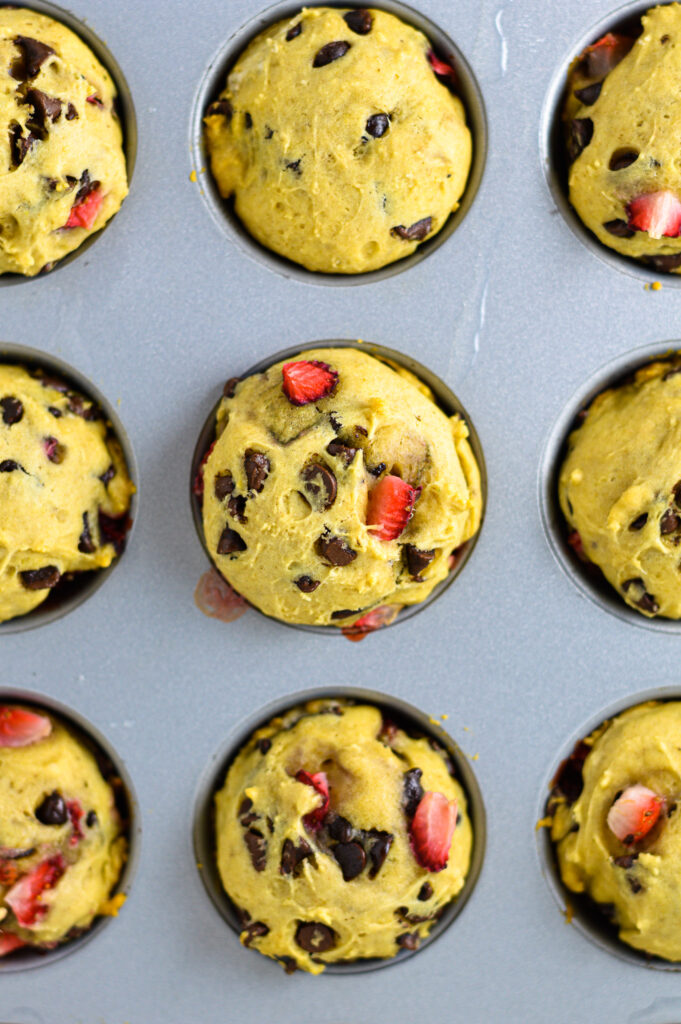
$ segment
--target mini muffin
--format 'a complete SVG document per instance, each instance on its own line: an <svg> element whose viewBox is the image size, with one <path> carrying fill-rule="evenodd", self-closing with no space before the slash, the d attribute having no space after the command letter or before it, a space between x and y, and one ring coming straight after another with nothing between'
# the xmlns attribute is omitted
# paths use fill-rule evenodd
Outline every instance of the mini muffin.
<svg viewBox="0 0 681 1024"><path fill-rule="evenodd" d="M642 19L642 31L638 38L608 33L573 62L568 77L567 95L563 113L569 159L569 198L582 222L608 247L663 271L681 271L681 169L677 160L678 137L681 126L681 97L677 85L681 72L681 5L674 3L652 8Z"/></svg>
<svg viewBox="0 0 681 1024"><path fill-rule="evenodd" d="M98 914L116 914L124 897L111 897L126 858L127 844L112 784L103 777L92 751L57 718L19 706L0 706L0 958L24 947L51 949L88 929Z"/></svg>
<svg viewBox="0 0 681 1024"><path fill-rule="evenodd" d="M4 7L0 9L0 163L3 173L0 195L0 273L12 272L32 276L46 270L99 229L117 212L128 190L121 129L115 110L116 89L109 75L87 46L64 25L32 10Z"/></svg>
<svg viewBox="0 0 681 1024"><path fill-rule="evenodd" d="M452 68L435 58L424 35L383 10L311 8L266 29L253 40L232 69L220 99L208 108L205 119L206 142L213 174L223 198L233 197L235 210L247 230L261 244L313 271L352 274L378 269L413 252L422 240L436 234L459 204L470 169L472 144L462 103L442 82L455 78Z"/></svg>
<svg viewBox="0 0 681 1024"><path fill-rule="evenodd" d="M203 493L203 524L206 547L218 570L237 592L266 614L293 623L364 627L374 613L393 617L402 606L422 602L449 573L451 556L478 531L482 510L480 474L467 439L468 429L458 414L448 417L434 402L431 392L407 370L389 365L357 349L332 348L313 350L240 381L229 381L217 414L216 440L206 457L195 488Z"/></svg>
<svg viewBox="0 0 681 1024"><path fill-rule="evenodd" d="M384 718L376 707L324 700L297 707L256 731L237 755L216 798L217 865L225 891L239 910L243 926L241 942L279 961L288 972L300 968L318 975L326 964L364 959L393 957L403 949L416 950L444 909L462 891L469 867L473 839L465 795L446 752L430 739L413 737Z"/></svg>
<svg viewBox="0 0 681 1024"><path fill-rule="evenodd" d="M62 382L38 371L0 364L0 614L0 622L28 613L48 598L52 590L79 573L107 567L122 549L129 522L128 512L133 488L118 440L112 434L98 407Z"/></svg>
<svg viewBox="0 0 681 1024"><path fill-rule="evenodd" d="M568 890L589 896L617 928L620 940L643 952L674 961L681 960L681 827L677 805L681 790L681 701L639 704L605 723L579 744L560 768L549 803L551 833L562 880Z"/></svg>
<svg viewBox="0 0 681 1024"><path fill-rule="evenodd" d="M599 395L583 415L581 425L570 435L567 454L559 475L559 498L563 514L572 532L568 540L582 558L595 564L630 607L648 617L681 618L681 362L661 361L645 365L628 381Z"/></svg>

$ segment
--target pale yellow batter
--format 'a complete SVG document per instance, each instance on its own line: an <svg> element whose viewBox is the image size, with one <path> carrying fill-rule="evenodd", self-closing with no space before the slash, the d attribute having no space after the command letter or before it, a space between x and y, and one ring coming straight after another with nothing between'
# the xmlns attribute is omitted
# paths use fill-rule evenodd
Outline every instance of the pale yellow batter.
<svg viewBox="0 0 681 1024"><path fill-rule="evenodd" d="M46 599L65 573L88 571L108 566L116 555L113 533L107 538L107 520L100 517L100 513L119 523L129 509L132 487L120 446L96 406L57 381L58 388L50 385L50 378L33 377L22 367L1 365L0 378L0 621L26 614Z"/></svg>
<svg viewBox="0 0 681 1024"><path fill-rule="evenodd" d="M98 230L117 212L128 190L121 129L114 107L116 91L110 76L88 48L68 27L32 10L1 7L0 12L0 273L14 272L30 276L48 268ZM74 206L79 207L88 225L66 226Z"/></svg>
<svg viewBox="0 0 681 1024"><path fill-rule="evenodd" d="M296 967L318 974L329 963L375 957L393 957L403 948L415 948L431 929L440 912L462 889L470 862L472 834L464 790L448 771L443 750L431 748L428 739L415 739L383 721L378 708L325 701L297 708L257 731L238 754L216 799L217 860L223 886L243 916L242 942L282 962L288 970ZM417 768L423 773L410 784L457 801L459 816L445 869L435 872L420 867L410 846L408 800L411 790L405 774ZM309 773L325 772L329 786L329 809L317 831L308 828L303 819L320 805L319 793L294 777L301 769ZM366 863L360 868L344 857L338 840L366 849ZM331 824L338 814L346 823Z"/></svg>
<svg viewBox="0 0 681 1024"><path fill-rule="evenodd" d="M257 241L310 270L331 273L358 273L378 268L412 253L422 239L435 235L459 204L471 164L471 139L461 102L436 77L426 57L431 46L425 36L387 12L376 10L357 12L315 6L274 25L253 39L230 73L220 100L206 111L206 141L214 177L224 198L234 197L236 213Z"/></svg>
<svg viewBox="0 0 681 1024"><path fill-rule="evenodd" d="M447 417L434 403L429 390L405 370L395 370L362 351L335 348L303 352L296 359L323 361L340 375L334 393L303 406L293 405L282 390L282 362L237 384L234 395L223 400L217 416L217 441L204 467L203 523L207 546L219 571L243 597L267 614L290 622L347 626L372 607L420 603L449 572L449 555L478 531L482 512L480 474L467 439L468 429L459 416ZM413 487L421 489L411 519L397 539L380 540L366 522L369 494L385 474L398 475ZM257 482L247 470L254 452L268 463L266 473ZM325 543L337 539L348 558L327 557ZM231 540L229 553L217 553L227 535ZM312 481L306 478L310 467L320 467Z"/></svg>

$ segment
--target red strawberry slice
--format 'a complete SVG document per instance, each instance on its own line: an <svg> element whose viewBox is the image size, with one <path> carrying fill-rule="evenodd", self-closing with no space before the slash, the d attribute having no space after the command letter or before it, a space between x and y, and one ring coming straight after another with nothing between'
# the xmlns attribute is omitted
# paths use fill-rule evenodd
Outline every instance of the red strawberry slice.
<svg viewBox="0 0 681 1024"><path fill-rule="evenodd" d="M577 530L572 530L567 538L567 542L574 552L577 557L582 561L586 562L588 560L585 554L582 541L581 536Z"/></svg>
<svg viewBox="0 0 681 1024"><path fill-rule="evenodd" d="M103 109L104 105L101 99L95 94L92 94L86 97L86 102L99 107Z"/></svg>
<svg viewBox="0 0 681 1024"><path fill-rule="evenodd" d="M54 887L66 870L66 863L61 854L57 854L42 862L25 875L20 878L4 897L5 903L12 909L19 925L25 928L32 928L47 912L48 908L39 901L42 893Z"/></svg>
<svg viewBox="0 0 681 1024"><path fill-rule="evenodd" d="M441 77L449 79L451 82L455 82L457 78L455 69L447 63L443 61L431 50L427 54L427 58L435 74Z"/></svg>
<svg viewBox="0 0 681 1024"><path fill-rule="evenodd" d="M316 360L310 361L303 360L284 364L282 369L283 381L283 391L290 402L295 405L300 406L316 401L331 394L335 390L339 377L338 372L334 370L326 363Z"/></svg>
<svg viewBox="0 0 681 1024"><path fill-rule="evenodd" d="M84 813L81 806L78 801L74 800L66 802L67 812L72 828L72 833L69 839L69 846L75 846L84 838L84 834L81 823Z"/></svg>
<svg viewBox="0 0 681 1024"><path fill-rule="evenodd" d="M431 872L439 872L446 867L457 819L457 800L449 801L442 793L429 791L424 794L418 805L410 826L410 839L412 851L419 865Z"/></svg>
<svg viewBox="0 0 681 1024"><path fill-rule="evenodd" d="M628 227L647 232L651 238L659 239L663 237L678 237L681 233L681 202L674 193L668 190L645 194L634 199L627 205Z"/></svg>
<svg viewBox="0 0 681 1024"><path fill-rule="evenodd" d="M650 789L640 784L636 784L624 790L613 803L608 813L607 820L608 827L619 840L626 845L632 845L649 833L658 820L665 806L665 800Z"/></svg>
<svg viewBox="0 0 681 1024"><path fill-rule="evenodd" d="M26 942L18 936L10 932L0 930L0 957L4 956L21 947L26 945Z"/></svg>
<svg viewBox="0 0 681 1024"><path fill-rule="evenodd" d="M359 619L353 624L342 629L343 635L352 642L359 642L370 633L392 623L403 606L395 605L385 605L373 609Z"/></svg>
<svg viewBox="0 0 681 1024"><path fill-rule="evenodd" d="M50 734L52 727L49 718L17 707L5 706L0 706L0 747L22 747L30 745L43 739Z"/></svg>
<svg viewBox="0 0 681 1024"><path fill-rule="evenodd" d="M367 510L367 525L380 527L372 533L377 538L384 541L393 540L401 534L413 514L415 504L421 492L421 488L414 488L399 477L390 475L383 476L370 493Z"/></svg>
<svg viewBox="0 0 681 1024"><path fill-rule="evenodd" d="M582 55L584 72L588 78L604 78L627 54L635 43L632 38L612 33L607 33L593 45L586 48Z"/></svg>
<svg viewBox="0 0 681 1024"><path fill-rule="evenodd" d="M204 455L198 469L192 485L193 494L198 498L202 498L204 493L204 480L203 476L205 465L217 442L217 438L210 446Z"/></svg>
<svg viewBox="0 0 681 1024"><path fill-rule="evenodd" d="M242 616L249 608L243 597L239 594L219 575L215 569L211 569L202 575L195 590L194 596L195 604L206 616L215 618L224 622L232 622Z"/></svg>
<svg viewBox="0 0 681 1024"><path fill-rule="evenodd" d="M299 770L296 774L296 779L302 783L314 788L323 799L321 806L303 816L303 823L308 830L314 831L320 827L329 807L329 788L327 776L324 772L310 773L304 770Z"/></svg>
<svg viewBox="0 0 681 1024"><path fill-rule="evenodd" d="M64 228L70 228L81 227L87 229L91 229L99 213L104 197L103 191L99 188L90 192L81 202L74 204L71 210L67 221L64 225Z"/></svg>

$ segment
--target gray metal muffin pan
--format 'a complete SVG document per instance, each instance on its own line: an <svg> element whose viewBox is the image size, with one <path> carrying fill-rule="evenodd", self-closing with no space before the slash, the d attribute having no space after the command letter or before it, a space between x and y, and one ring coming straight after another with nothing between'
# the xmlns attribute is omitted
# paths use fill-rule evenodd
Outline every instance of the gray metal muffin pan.
<svg viewBox="0 0 681 1024"><path fill-rule="evenodd" d="M644 970L596 947L564 919L539 869L534 828L547 780L572 736L650 687L678 687L678 638L605 613L565 579L546 542L536 498L542 453L558 416L599 367L642 346L664 346L679 335L679 291L667 276L660 292L645 290L648 274L625 273L595 256L568 230L547 182L543 119L560 69L611 13L609 0L592 0L554 10L535 0L464 0L454 7L421 0L417 9L449 35L470 64L484 97L490 135L485 173L475 202L447 241L408 269L357 288L321 288L250 259L213 222L204 202L205 172L192 182L196 99L217 49L259 11L253 0L163 5L89 0L73 7L117 57L135 101L139 153L130 195L95 245L51 274L2 291L2 339L52 353L88 377L118 411L138 459L140 495L135 534L120 564L95 595L55 623L2 637L3 673L11 686L60 700L106 734L134 780L146 833L139 869L121 915L71 954L29 972L3 971L0 981L0 1020L14 1024L224 1024L225 1019L284 1024L410 1024L423 1018L481 1024L669 1023L681 1020L681 991L676 973ZM486 521L470 565L438 601L401 625L353 644L284 628L250 611L232 625L204 617L193 604L193 590L207 563L192 524L186 485L194 444L223 380L282 349L345 336L391 346L431 368L463 402L482 439L490 484ZM393 968L357 975L287 976L275 964L242 947L206 896L194 862L192 825L198 781L230 733L272 700L318 685L377 689L446 719L446 729L470 758L488 810L487 846L482 873L465 911L437 941Z"/></svg>

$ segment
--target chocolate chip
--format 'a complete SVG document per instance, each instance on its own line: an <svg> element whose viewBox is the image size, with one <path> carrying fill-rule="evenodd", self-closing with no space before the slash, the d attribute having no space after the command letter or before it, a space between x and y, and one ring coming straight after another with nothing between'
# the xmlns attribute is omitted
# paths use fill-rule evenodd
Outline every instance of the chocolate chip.
<svg viewBox="0 0 681 1024"><path fill-rule="evenodd" d="M318 554L330 564L334 566L345 566L349 564L357 557L357 553L342 539L327 533L319 538L316 545Z"/></svg>
<svg viewBox="0 0 681 1024"><path fill-rule="evenodd" d="M256 745L257 747L263 755L267 753L271 747L272 744L270 738L264 737L257 741Z"/></svg>
<svg viewBox="0 0 681 1024"><path fill-rule="evenodd" d="M224 397L230 398L234 397L235 391L237 386L241 379L237 377L233 377L227 380L223 388L223 393Z"/></svg>
<svg viewBox="0 0 681 1024"><path fill-rule="evenodd" d="M294 582L303 593L311 593L315 591L320 584L320 580L315 580L309 576L299 576Z"/></svg>
<svg viewBox="0 0 681 1024"><path fill-rule="evenodd" d="M262 833L255 829L249 829L244 835L244 840L249 852L254 869L258 872L264 871L266 864L266 859L267 843Z"/></svg>
<svg viewBox="0 0 681 1024"><path fill-rule="evenodd" d="M231 103L228 99L224 98L211 104L206 111L206 116L216 116L214 115L224 116L228 123L231 121L233 114L233 108Z"/></svg>
<svg viewBox="0 0 681 1024"><path fill-rule="evenodd" d="M637 894L643 890L643 885L636 878L631 875L627 875L627 881L633 893Z"/></svg>
<svg viewBox="0 0 681 1024"><path fill-rule="evenodd" d="M350 617L359 613L362 609L341 609L331 612L331 618L335 620L341 620Z"/></svg>
<svg viewBox="0 0 681 1024"><path fill-rule="evenodd" d="M421 577L420 575L434 559L435 555L435 549L427 550L421 550L410 544L406 544L404 550L408 571L415 580L420 581Z"/></svg>
<svg viewBox="0 0 681 1024"><path fill-rule="evenodd" d="M369 849L369 855L372 865L369 874L370 879L374 879L383 865L394 840L394 836L390 833L382 831L372 831L369 835L376 838Z"/></svg>
<svg viewBox="0 0 681 1024"><path fill-rule="evenodd" d="M626 869L631 868L638 857L638 853L634 854L627 854L613 859L613 863L617 866Z"/></svg>
<svg viewBox="0 0 681 1024"><path fill-rule="evenodd" d="M370 116L366 122L365 128L368 134L376 138L382 137L387 131L390 125L390 117L384 113L379 113Z"/></svg>
<svg viewBox="0 0 681 1024"><path fill-rule="evenodd" d="M0 401L0 406L2 409L2 418L5 424L12 425L21 421L24 411L23 405L20 400L13 396L4 396Z"/></svg>
<svg viewBox="0 0 681 1024"><path fill-rule="evenodd" d="M642 261L652 266L653 268L662 272L670 272L681 266L681 253L666 255L664 254L641 257Z"/></svg>
<svg viewBox="0 0 681 1024"><path fill-rule="evenodd" d="M590 749L584 742L579 742L569 756L560 764L552 783L552 788L564 796L569 803L573 803L577 800L583 789L583 764Z"/></svg>
<svg viewBox="0 0 681 1024"><path fill-rule="evenodd" d="M270 468L270 463L268 458L264 454L251 449L245 451L244 464L247 480L248 488L258 493L262 492L266 478L269 474Z"/></svg>
<svg viewBox="0 0 681 1024"><path fill-rule="evenodd" d="M249 947L255 938L266 936L270 931L269 927L259 920L248 924L241 934L241 940L244 945Z"/></svg>
<svg viewBox="0 0 681 1024"><path fill-rule="evenodd" d="M0 473L9 473L18 470L26 471L14 460L7 459L0 462Z"/></svg>
<svg viewBox="0 0 681 1024"><path fill-rule="evenodd" d="M356 437L368 437L368 430L364 427L360 425L356 425L354 428L354 433Z"/></svg>
<svg viewBox="0 0 681 1024"><path fill-rule="evenodd" d="M338 843L333 850L333 854L341 869L344 881L348 882L359 876L365 867L366 861L366 855L364 850L360 843L356 842L350 842L346 843Z"/></svg>
<svg viewBox="0 0 681 1024"><path fill-rule="evenodd" d="M10 154L12 166L16 168L20 166L33 145L38 139L37 135L30 132L25 136L22 128L17 122L9 127Z"/></svg>
<svg viewBox="0 0 681 1024"><path fill-rule="evenodd" d="M323 67L344 56L352 46L347 41L337 40L326 44L316 53L313 62L313 67L318 68Z"/></svg>
<svg viewBox="0 0 681 1024"><path fill-rule="evenodd" d="M589 118L581 118L570 121L567 129L568 133L566 142L569 156L571 161L575 161L592 140L594 128L593 121Z"/></svg>
<svg viewBox="0 0 681 1024"><path fill-rule="evenodd" d="M299 177L303 173L300 166L301 162L301 157L297 161L287 162L285 164L286 169L290 170Z"/></svg>
<svg viewBox="0 0 681 1024"><path fill-rule="evenodd" d="M232 493L234 489L234 480L232 474L228 471L216 475L214 482L214 492L216 497L219 501L223 501L226 497Z"/></svg>
<svg viewBox="0 0 681 1024"><path fill-rule="evenodd" d="M20 578L23 588L30 590L38 590L54 588L59 582L61 574L55 565L49 565L42 568L34 570L26 570L19 573Z"/></svg>
<svg viewBox="0 0 681 1024"><path fill-rule="evenodd" d="M247 546L239 534L227 526L223 531L219 540L217 548L217 553L223 555L231 554L246 550Z"/></svg>
<svg viewBox="0 0 681 1024"><path fill-rule="evenodd" d="M115 469L112 463L107 469L99 478L105 487L106 487L115 475Z"/></svg>
<svg viewBox="0 0 681 1024"><path fill-rule="evenodd" d="M49 461L55 464L61 464L64 460L66 448L59 443L53 436L47 436L43 441L45 452Z"/></svg>
<svg viewBox="0 0 681 1024"><path fill-rule="evenodd" d="M89 174L89 170L85 169L82 174L80 180L80 186L75 199L76 204L82 203L92 192L97 190L102 183L98 180L92 180ZM83 415L79 411L77 415ZM72 394L71 398L75 397ZM75 412L77 410L71 409ZM90 418L86 416L85 418ZM81 405L82 407L82 398Z"/></svg>
<svg viewBox="0 0 681 1024"><path fill-rule="evenodd" d="M349 843L352 838L354 831L352 825L348 819L335 812L329 812L324 820L324 826L327 830L330 837L341 843Z"/></svg>
<svg viewBox="0 0 681 1024"><path fill-rule="evenodd" d="M660 531L662 535L664 535L675 532L681 524L681 519L669 507L665 512L661 518L660 523Z"/></svg>
<svg viewBox="0 0 681 1024"><path fill-rule="evenodd" d="M280 873L284 875L291 875L298 877L302 869L302 865L305 859L314 857L312 848L308 842L302 837L297 845L288 837L284 842L282 848L280 864Z"/></svg>
<svg viewBox="0 0 681 1024"><path fill-rule="evenodd" d="M33 109L33 119L38 126L44 127L48 121L55 123L61 115L62 103L60 99L50 96L38 89L34 88L28 90L22 104L30 105Z"/></svg>
<svg viewBox="0 0 681 1024"><path fill-rule="evenodd" d="M402 806L405 813L409 819L413 818L417 808L424 794L420 781L422 770L419 768L413 768L405 772L403 778L403 787Z"/></svg>
<svg viewBox="0 0 681 1024"><path fill-rule="evenodd" d="M245 515L245 510L247 498L242 495L236 495L231 497L228 503L228 513L234 518L241 523L247 523L247 518Z"/></svg>
<svg viewBox="0 0 681 1024"><path fill-rule="evenodd" d="M301 923L296 931L295 940L298 945L309 953L314 954L324 952L334 947L336 943L336 934L331 928L324 924L316 922Z"/></svg>
<svg viewBox="0 0 681 1024"><path fill-rule="evenodd" d="M286 41L290 41L297 37L301 34L303 26L301 21L290 27L285 36Z"/></svg>
<svg viewBox="0 0 681 1024"><path fill-rule="evenodd" d="M639 151L631 148L620 148L612 153L609 163L609 170L618 171L626 168L634 163L638 159Z"/></svg>
<svg viewBox="0 0 681 1024"><path fill-rule="evenodd" d="M603 82L596 82L574 91L574 95L579 101L585 105L592 105L597 101L600 95Z"/></svg>
<svg viewBox="0 0 681 1024"><path fill-rule="evenodd" d="M365 9L356 9L347 12L343 17L349 28L355 33L359 35L366 35L371 31L373 23L373 17L369 10Z"/></svg>
<svg viewBox="0 0 681 1024"><path fill-rule="evenodd" d="M252 117L249 112L245 112L244 117L244 122L245 128L250 130L253 126L253 122Z"/></svg>
<svg viewBox="0 0 681 1024"><path fill-rule="evenodd" d="M83 529L78 542L78 550L82 553L92 553L96 550L96 546L92 538L87 511L82 514L83 525Z"/></svg>
<svg viewBox="0 0 681 1024"><path fill-rule="evenodd" d="M248 797L244 797L241 803L237 813L237 817L241 818L246 815L247 815L253 806L253 801Z"/></svg>
<svg viewBox="0 0 681 1024"><path fill-rule="evenodd" d="M603 225L604 229L614 236L624 238L631 238L636 234L635 230L629 227L627 222L621 219L616 219L604 223Z"/></svg>
<svg viewBox="0 0 681 1024"><path fill-rule="evenodd" d="M2 847L2 860L16 860L25 858L33 855L36 851L36 847L24 848L16 848Z"/></svg>
<svg viewBox="0 0 681 1024"><path fill-rule="evenodd" d="M264 133L264 137L267 141L273 137L274 131L269 125L267 125L266 124Z"/></svg>
<svg viewBox="0 0 681 1024"><path fill-rule="evenodd" d="M357 449L348 445L344 444L339 441L332 441L327 445L326 450L330 455L341 459L347 466L351 464L355 457Z"/></svg>
<svg viewBox="0 0 681 1024"><path fill-rule="evenodd" d="M639 531L646 525L648 517L648 513L643 513L630 523L629 528L630 531Z"/></svg>
<svg viewBox="0 0 681 1024"><path fill-rule="evenodd" d="M46 59L55 52L52 47L29 37L19 35L12 40L21 51L21 55L12 62L9 72L14 79L20 81L26 81L35 77Z"/></svg>
<svg viewBox="0 0 681 1024"><path fill-rule="evenodd" d="M420 943L420 935L416 932L411 933L404 933L397 937L397 944L402 948L408 950L418 950Z"/></svg>
<svg viewBox="0 0 681 1024"><path fill-rule="evenodd" d="M66 803L63 797L59 792L55 790L45 798L35 811L35 816L42 824L50 826L58 826L66 823L68 819L68 813Z"/></svg>
<svg viewBox="0 0 681 1024"><path fill-rule="evenodd" d="M623 592L627 593L632 586L638 591L643 590L642 595L636 599L633 603L642 610L654 615L659 611L659 606L653 595L645 591L645 585L642 578L631 578L623 582L622 587Z"/></svg>
<svg viewBox="0 0 681 1024"><path fill-rule="evenodd" d="M417 897L419 901L425 901L429 900L432 896L434 891L432 885L428 882L424 882L420 890Z"/></svg>
<svg viewBox="0 0 681 1024"><path fill-rule="evenodd" d="M320 462L312 462L302 469L302 477L305 482L304 488L314 507L319 511L324 511L330 508L335 501L337 494L337 484L335 475L329 467Z"/></svg>
<svg viewBox="0 0 681 1024"><path fill-rule="evenodd" d="M78 118L79 116L76 108L73 103L69 102L67 106L67 111L65 116L66 120L70 121Z"/></svg>
<svg viewBox="0 0 681 1024"><path fill-rule="evenodd" d="M98 818L97 814L95 810L91 810L87 812L86 821L86 827L90 828L94 827L98 822Z"/></svg>
<svg viewBox="0 0 681 1024"><path fill-rule="evenodd" d="M403 240L418 241L423 240L430 231L432 226L432 217L429 216L418 221L408 227L401 225L392 228L390 234Z"/></svg>
<svg viewBox="0 0 681 1024"><path fill-rule="evenodd" d="M277 955L276 958L284 967L286 974L291 975L297 970L297 963L294 958L287 955Z"/></svg>
<svg viewBox="0 0 681 1024"><path fill-rule="evenodd" d="M117 555L121 554L125 547L127 533L133 523L127 513L117 517L112 517L107 515L100 509L98 514L100 542L111 544L114 548Z"/></svg>

